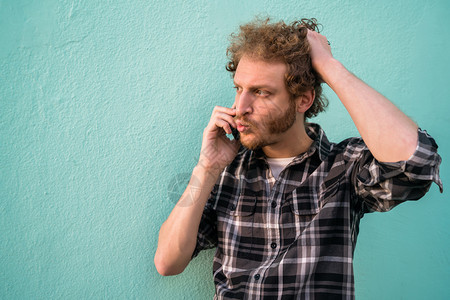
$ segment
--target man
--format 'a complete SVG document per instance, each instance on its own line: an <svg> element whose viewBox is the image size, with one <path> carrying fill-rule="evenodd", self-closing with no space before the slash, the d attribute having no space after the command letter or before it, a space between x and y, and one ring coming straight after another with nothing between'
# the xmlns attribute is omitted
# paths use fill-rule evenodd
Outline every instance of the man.
<svg viewBox="0 0 450 300"><path fill-rule="evenodd" d="M215 107L209 123L204 131L200 158L185 192L161 228L155 262L158 271L163 275L173 275L182 272L191 260L202 249L217 247L213 265L216 290L215 299L258 299L262 298L293 299L307 299L354 298L353 257L360 220L364 213L375 211L387 211L403 201L419 199L427 192L433 181L443 190L439 176L440 159L434 140L388 100L346 70L342 64L333 58L327 38L317 32L317 25L314 19L295 22L289 25L258 20L242 26L239 34L233 36L227 52L230 59L227 68L233 75L236 92L233 108ZM328 84L337 95L348 111L362 137L347 139L338 144L330 143L319 125L304 122L324 109L326 102L321 93L321 82ZM240 142L226 138L235 127L240 132Z"/></svg>

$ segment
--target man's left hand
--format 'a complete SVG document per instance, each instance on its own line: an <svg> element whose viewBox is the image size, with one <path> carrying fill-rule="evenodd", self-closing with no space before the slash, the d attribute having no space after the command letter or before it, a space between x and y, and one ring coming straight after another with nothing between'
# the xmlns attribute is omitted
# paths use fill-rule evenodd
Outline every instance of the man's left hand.
<svg viewBox="0 0 450 300"><path fill-rule="evenodd" d="M331 48L328 41L326 37L317 32L308 29L307 38L310 45L310 54L313 68L321 75L324 76L324 72L327 64L333 57L331 52Z"/></svg>

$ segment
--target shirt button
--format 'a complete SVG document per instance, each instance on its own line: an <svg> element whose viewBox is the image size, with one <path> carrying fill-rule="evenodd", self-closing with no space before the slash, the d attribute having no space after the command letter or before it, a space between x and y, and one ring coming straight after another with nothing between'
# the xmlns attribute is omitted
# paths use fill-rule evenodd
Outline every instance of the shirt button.
<svg viewBox="0 0 450 300"><path fill-rule="evenodd" d="M272 201L271 206L273 208L275 208L277 205L276 201Z"/></svg>
<svg viewBox="0 0 450 300"><path fill-rule="evenodd" d="M278 246L277 245L274 241L271 245L271 248L274 249Z"/></svg>
<svg viewBox="0 0 450 300"><path fill-rule="evenodd" d="M237 208L236 207L234 204L230 206L230 210L233 211Z"/></svg>
<svg viewBox="0 0 450 300"><path fill-rule="evenodd" d="M255 280L259 280L260 278L260 274L255 274L254 277Z"/></svg>

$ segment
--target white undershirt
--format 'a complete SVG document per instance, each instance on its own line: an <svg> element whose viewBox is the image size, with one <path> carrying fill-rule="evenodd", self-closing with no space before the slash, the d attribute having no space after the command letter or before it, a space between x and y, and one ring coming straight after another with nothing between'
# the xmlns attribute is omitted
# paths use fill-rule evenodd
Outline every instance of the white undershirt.
<svg viewBox="0 0 450 300"><path fill-rule="evenodd" d="M295 157L291 157L287 158L267 158L267 161L271 169L273 177L276 179L277 179L279 175L282 171Z"/></svg>

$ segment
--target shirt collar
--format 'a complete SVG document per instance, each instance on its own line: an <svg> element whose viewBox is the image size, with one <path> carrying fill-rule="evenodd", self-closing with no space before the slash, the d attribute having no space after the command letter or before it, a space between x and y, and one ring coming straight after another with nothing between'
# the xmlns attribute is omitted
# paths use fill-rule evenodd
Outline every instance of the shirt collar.
<svg viewBox="0 0 450 300"><path fill-rule="evenodd" d="M320 126L320 125L313 123L307 123L306 122L305 127L306 132L310 138L314 141L312 145L311 146L309 151L318 149L318 152L320 160L323 161L327 158L331 150L331 144L326 136L325 132L324 132Z"/></svg>

